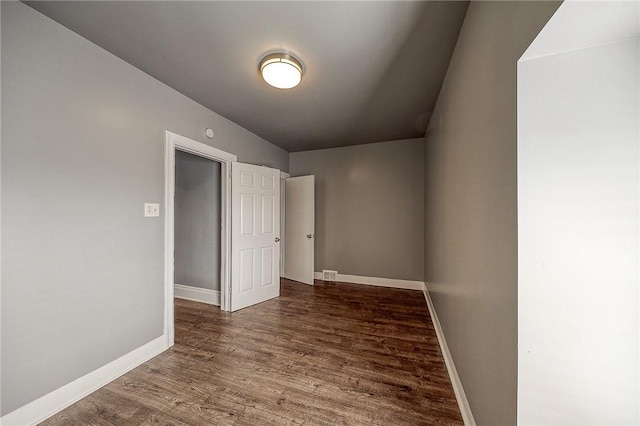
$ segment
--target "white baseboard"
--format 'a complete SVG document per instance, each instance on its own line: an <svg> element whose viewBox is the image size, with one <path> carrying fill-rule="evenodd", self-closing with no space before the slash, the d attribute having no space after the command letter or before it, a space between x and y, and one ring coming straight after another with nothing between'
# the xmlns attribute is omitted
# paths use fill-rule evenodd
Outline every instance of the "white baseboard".
<svg viewBox="0 0 640 426"><path fill-rule="evenodd" d="M425 283L423 287L423 292L428 308L438 339L448 372L464 423L467 426L475 426L476 424L460 379L457 372L453 359L450 352L442 328Z"/></svg>
<svg viewBox="0 0 640 426"><path fill-rule="evenodd" d="M341 274L337 274L337 282L341 282L361 284L385 287L418 290L423 290L424 286L424 282L420 281L415 281L395 279L361 276ZM314 279L322 280L323 275L322 272L314 272Z"/></svg>
<svg viewBox="0 0 640 426"><path fill-rule="evenodd" d="M220 295L220 291L200 288L196 287L179 284L174 284L174 297L199 302L220 306L221 297Z"/></svg>
<svg viewBox="0 0 640 426"><path fill-rule="evenodd" d="M163 335L109 363L25 405L5 415L0 418L0 425L7 426L13 426L36 425L59 412L105 385L152 358L167 349L167 338Z"/></svg>

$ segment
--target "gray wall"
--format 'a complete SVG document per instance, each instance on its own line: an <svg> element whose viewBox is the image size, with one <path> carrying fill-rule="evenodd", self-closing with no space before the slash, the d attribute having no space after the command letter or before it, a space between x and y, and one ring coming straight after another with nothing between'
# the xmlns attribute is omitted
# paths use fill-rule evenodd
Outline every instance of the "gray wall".
<svg viewBox="0 0 640 426"><path fill-rule="evenodd" d="M164 159L165 129L238 155L239 160L288 170L287 153L196 103L19 2L2 2L2 151L1 155L2 223L2 382L2 415L9 412L93 370L162 335L163 329L164 210L159 218L143 218L143 202L162 202L164 195ZM207 126L217 132L212 142L202 135Z"/></svg>
<svg viewBox="0 0 640 426"><path fill-rule="evenodd" d="M420 138L347 147L301 152L290 154L290 171L292 176L312 174L316 176L316 221L315 270L332 269L344 274L423 281L424 268L424 231L424 141Z"/></svg>
<svg viewBox="0 0 640 426"><path fill-rule="evenodd" d="M218 162L177 150L175 162L175 181L176 185L175 198L175 283L195 287L213 290L220 290L221 198L221 166Z"/></svg>
<svg viewBox="0 0 640 426"><path fill-rule="evenodd" d="M517 234L516 159L516 62L560 4L555 2L471 2L426 136L425 157L425 278L458 372L475 418L479 425L503 425L516 424L517 353Z"/></svg>

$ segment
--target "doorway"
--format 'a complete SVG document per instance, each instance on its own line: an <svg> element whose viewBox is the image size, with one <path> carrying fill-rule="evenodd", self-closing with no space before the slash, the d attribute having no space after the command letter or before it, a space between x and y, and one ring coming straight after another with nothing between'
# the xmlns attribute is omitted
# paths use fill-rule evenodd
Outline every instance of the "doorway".
<svg viewBox="0 0 640 426"><path fill-rule="evenodd" d="M220 162L176 149L175 158L174 230L174 297L220 306L220 292L222 277L220 249L221 243L221 166Z"/></svg>
<svg viewBox="0 0 640 426"><path fill-rule="evenodd" d="M285 208L287 232L285 242L285 253L286 259L283 276L288 279L310 285L314 285L315 207L315 175L292 177L285 179L285 189L286 197Z"/></svg>
<svg viewBox="0 0 640 426"><path fill-rule="evenodd" d="M176 182L176 156L177 152L189 154L202 159L215 161L220 166L219 243L219 277L220 292L219 296L220 308L225 311L230 310L230 266L231 244L229 226L231 215L231 191L229 175L232 163L236 161L236 156L210 146L167 131L166 136L165 171L165 310L164 327L168 346L172 346L174 342L174 319L175 275L175 204Z"/></svg>

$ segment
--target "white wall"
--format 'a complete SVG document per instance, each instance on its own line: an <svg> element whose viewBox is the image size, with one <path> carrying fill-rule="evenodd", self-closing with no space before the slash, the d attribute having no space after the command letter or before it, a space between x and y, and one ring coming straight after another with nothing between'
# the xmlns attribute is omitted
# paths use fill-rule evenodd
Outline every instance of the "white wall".
<svg viewBox="0 0 640 426"><path fill-rule="evenodd" d="M639 42L636 38L544 56L539 44L533 43L534 59L520 60L518 87L518 228L519 233L518 422L525 425L598 425L639 424L638 349L639 222ZM620 4L602 3L598 6L565 3L539 37L551 50L554 44L548 34L556 34L559 45L567 38L566 28L602 30L608 23L619 32L621 23L611 20L611 8L620 8ZM621 17L638 16L638 3L627 3ZM579 17L580 25L570 25L571 16ZM594 13L585 13L584 8L591 8Z"/></svg>

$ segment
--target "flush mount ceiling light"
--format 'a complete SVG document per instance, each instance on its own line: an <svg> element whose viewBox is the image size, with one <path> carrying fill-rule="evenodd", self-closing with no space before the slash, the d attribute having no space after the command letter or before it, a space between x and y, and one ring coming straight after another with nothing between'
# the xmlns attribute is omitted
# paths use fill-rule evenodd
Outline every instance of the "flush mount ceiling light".
<svg viewBox="0 0 640 426"><path fill-rule="evenodd" d="M287 53L274 53L266 56L260 61L259 69L265 81L272 86L281 89L289 89L298 85L301 80L303 72L302 65L299 60Z"/></svg>

